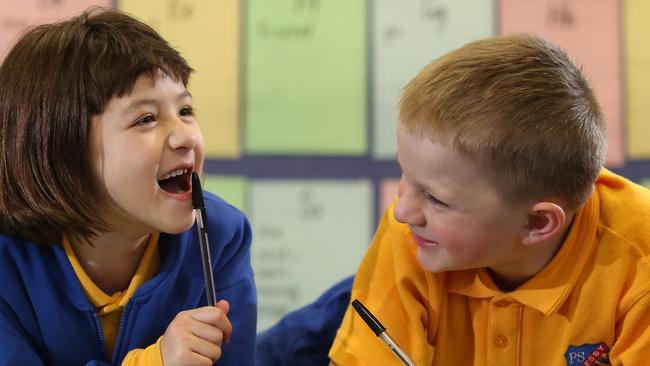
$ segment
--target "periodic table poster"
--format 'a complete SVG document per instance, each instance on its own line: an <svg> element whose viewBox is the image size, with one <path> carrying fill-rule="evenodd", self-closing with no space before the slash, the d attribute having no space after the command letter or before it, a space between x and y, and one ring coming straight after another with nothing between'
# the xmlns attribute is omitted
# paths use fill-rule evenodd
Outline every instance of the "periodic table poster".
<svg viewBox="0 0 650 366"><path fill-rule="evenodd" d="M151 25L176 47L196 71L189 83L206 143L207 156L204 188L220 195L249 216L254 234L252 261L258 286L260 315L259 330L267 328L288 312L311 301L337 281L354 273L372 236L379 215L395 200L400 172L395 160L395 129L398 102L402 87L428 62L450 50L477 39L516 32L533 32L557 42L582 66L603 107L608 126L608 168L650 187L650 49L647 45L650 38L650 3L642 0L178 0L3 0L0 4L0 60L23 29L34 25L68 18L91 6L120 8Z"/></svg>

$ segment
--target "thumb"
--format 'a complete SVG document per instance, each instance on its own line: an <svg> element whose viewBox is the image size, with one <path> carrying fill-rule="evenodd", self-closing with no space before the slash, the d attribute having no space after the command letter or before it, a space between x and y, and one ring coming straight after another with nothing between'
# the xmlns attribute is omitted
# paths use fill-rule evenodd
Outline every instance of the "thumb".
<svg viewBox="0 0 650 366"><path fill-rule="evenodd" d="M224 300L220 300L214 305L223 311L225 315L227 315L229 311L230 306L228 301Z"/></svg>
<svg viewBox="0 0 650 366"><path fill-rule="evenodd" d="M225 315L227 316L229 311L230 306L228 301L224 300L220 300L215 306L222 310ZM227 334L224 340L227 344L229 342L230 334Z"/></svg>

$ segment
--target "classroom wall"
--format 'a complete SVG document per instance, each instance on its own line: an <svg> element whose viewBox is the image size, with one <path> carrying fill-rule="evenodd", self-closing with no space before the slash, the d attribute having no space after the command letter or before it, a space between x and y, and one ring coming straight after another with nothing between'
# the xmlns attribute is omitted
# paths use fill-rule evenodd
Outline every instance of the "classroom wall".
<svg viewBox="0 0 650 366"><path fill-rule="evenodd" d="M394 199L399 170L395 162L395 135L396 105L401 87L423 66L436 57L467 42L492 35L526 31L540 34L558 42L581 64L591 81L607 117L609 145L607 164L613 170L650 187L650 101L650 49L646 45L650 30L647 20L650 4L642 0L339 0L145 0L1 0L0 5L0 59L18 32L31 24L69 17L92 5L120 8L133 14L156 28L185 56L196 71L188 85L193 94L208 153L205 188L219 194L247 213L254 228L253 264L259 289L260 329L264 329L288 311L309 302L329 286L355 271L381 212Z"/></svg>

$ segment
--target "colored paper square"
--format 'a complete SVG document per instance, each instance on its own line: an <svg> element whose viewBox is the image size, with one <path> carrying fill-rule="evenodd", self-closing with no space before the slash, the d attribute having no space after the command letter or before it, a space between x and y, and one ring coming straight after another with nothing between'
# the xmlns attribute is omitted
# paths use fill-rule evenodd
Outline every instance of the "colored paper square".
<svg viewBox="0 0 650 366"><path fill-rule="evenodd" d="M252 0L247 3L246 48L246 61L245 144L247 153L252 154L353 155L365 155L367 148L367 78L366 1L332 0L324 1L268 0Z"/></svg>
<svg viewBox="0 0 650 366"><path fill-rule="evenodd" d="M134 15L157 30L173 47L177 49L195 71L190 78L188 89L192 94L197 119L200 124L204 139L207 158L232 158L240 156L239 115L240 94L239 81L240 0L201 1L181 0L121 0L118 4L119 8Z"/></svg>
<svg viewBox="0 0 650 366"><path fill-rule="evenodd" d="M14 43L19 34L25 29L32 27L38 24L47 23L68 19L79 14L88 8L94 6L109 8L112 6L113 1L109 0L4 0L0 2L0 61L4 58L9 49Z"/></svg>
<svg viewBox="0 0 650 366"><path fill-rule="evenodd" d="M315 180L260 180L251 182L250 217L253 229L254 241L252 252L252 260L258 292L258 330L263 330L274 324L286 313L313 301L327 289L342 279L355 273L370 240L372 224L372 184L365 180L337 181Z"/></svg>
<svg viewBox="0 0 650 366"><path fill-rule="evenodd" d="M242 176L231 176L208 174L203 177L202 188L205 190L215 194L245 213L247 212L247 179Z"/></svg>
<svg viewBox="0 0 650 366"><path fill-rule="evenodd" d="M522 32L536 33L561 45L584 71L595 92L606 119L608 143L607 164L613 166L621 166L624 162L624 154L622 140L621 60L620 38L619 1L603 0L501 0L500 12L501 32L507 34Z"/></svg>
<svg viewBox="0 0 650 366"><path fill-rule="evenodd" d="M495 27L494 12L494 4L492 0L377 0L373 3L372 54L372 103L373 143L372 154L377 159L394 159L396 152L396 127L400 94L405 85L425 66L445 53L477 39L493 36Z"/></svg>
<svg viewBox="0 0 650 366"><path fill-rule="evenodd" d="M626 111L627 123L626 128L628 157L635 159L650 159L650 124L647 120L650 116L650 47L648 47L648 36L650 32L650 24L647 19L650 14L650 2L643 0L626 0L624 6L625 58L626 74Z"/></svg>

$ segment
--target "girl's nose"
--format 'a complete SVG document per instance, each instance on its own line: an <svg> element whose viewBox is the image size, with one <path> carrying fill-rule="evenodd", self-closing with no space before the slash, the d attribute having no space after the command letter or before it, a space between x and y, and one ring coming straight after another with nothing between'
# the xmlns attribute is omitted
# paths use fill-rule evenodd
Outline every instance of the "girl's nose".
<svg viewBox="0 0 650 366"><path fill-rule="evenodd" d="M179 120L173 126L168 137L169 146L174 150L191 150L196 146L200 139L200 133L197 124L190 124Z"/></svg>
<svg viewBox="0 0 650 366"><path fill-rule="evenodd" d="M413 226L424 226L427 222L422 210L422 199L418 197L417 192L414 192L412 188L410 188L404 178L402 177L399 184L398 194L399 198L394 207L393 214L395 219L399 222Z"/></svg>

